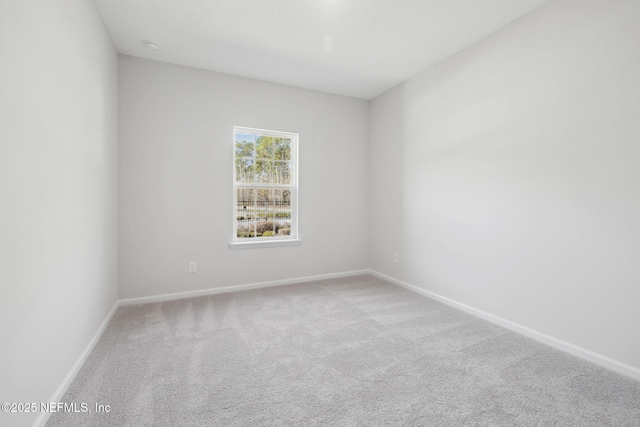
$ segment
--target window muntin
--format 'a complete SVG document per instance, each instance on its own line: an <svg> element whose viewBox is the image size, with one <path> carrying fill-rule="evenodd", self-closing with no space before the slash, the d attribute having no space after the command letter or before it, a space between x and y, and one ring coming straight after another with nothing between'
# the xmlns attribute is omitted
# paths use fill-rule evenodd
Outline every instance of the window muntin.
<svg viewBox="0 0 640 427"><path fill-rule="evenodd" d="M297 239L297 148L298 134L248 128L234 127L234 217L233 240L237 242L266 241Z"/></svg>

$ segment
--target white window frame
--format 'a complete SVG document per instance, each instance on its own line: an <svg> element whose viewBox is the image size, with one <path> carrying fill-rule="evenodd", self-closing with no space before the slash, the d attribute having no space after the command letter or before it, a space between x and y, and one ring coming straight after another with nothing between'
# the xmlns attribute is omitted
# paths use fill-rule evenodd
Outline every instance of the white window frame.
<svg viewBox="0 0 640 427"><path fill-rule="evenodd" d="M234 126L233 131L232 146L233 150L232 161L233 179L232 228L232 238L229 244L230 249L240 249L266 247L288 246L301 245L301 240L298 233L298 155L299 135L295 133L269 130L238 126ZM288 186L284 184L240 183L236 181L236 144L235 137L237 133L246 133L256 135L289 138L291 141L290 145L291 149L291 182ZM276 189L280 188L290 190L291 198L291 233L287 236L237 238L237 190L242 188L271 188Z"/></svg>

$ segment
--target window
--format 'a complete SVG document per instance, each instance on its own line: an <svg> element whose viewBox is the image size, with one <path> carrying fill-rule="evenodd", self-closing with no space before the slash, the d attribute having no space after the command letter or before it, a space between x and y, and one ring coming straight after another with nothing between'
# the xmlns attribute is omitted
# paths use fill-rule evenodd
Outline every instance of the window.
<svg viewBox="0 0 640 427"><path fill-rule="evenodd" d="M291 245L300 243L297 233L297 154L298 134L239 127L234 127L234 135L233 224L233 240L229 247L233 249L245 247Z"/></svg>

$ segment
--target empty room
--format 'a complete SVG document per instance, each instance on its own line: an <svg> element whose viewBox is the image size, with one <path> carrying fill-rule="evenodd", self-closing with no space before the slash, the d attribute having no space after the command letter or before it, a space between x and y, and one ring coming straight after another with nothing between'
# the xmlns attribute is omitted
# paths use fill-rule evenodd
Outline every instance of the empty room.
<svg viewBox="0 0 640 427"><path fill-rule="evenodd" d="M640 426L640 0L0 0L0 425L4 427L175 426Z"/></svg>

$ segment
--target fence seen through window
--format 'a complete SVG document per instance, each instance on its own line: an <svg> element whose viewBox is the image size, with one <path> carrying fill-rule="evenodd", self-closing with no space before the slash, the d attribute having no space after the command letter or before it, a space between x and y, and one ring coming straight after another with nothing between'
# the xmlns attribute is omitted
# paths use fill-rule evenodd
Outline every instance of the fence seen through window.
<svg viewBox="0 0 640 427"><path fill-rule="evenodd" d="M237 207L236 211L237 229L237 237L242 238L280 236L288 236L291 232L291 203L290 190L272 189L257 189L239 188L237 191Z"/></svg>

